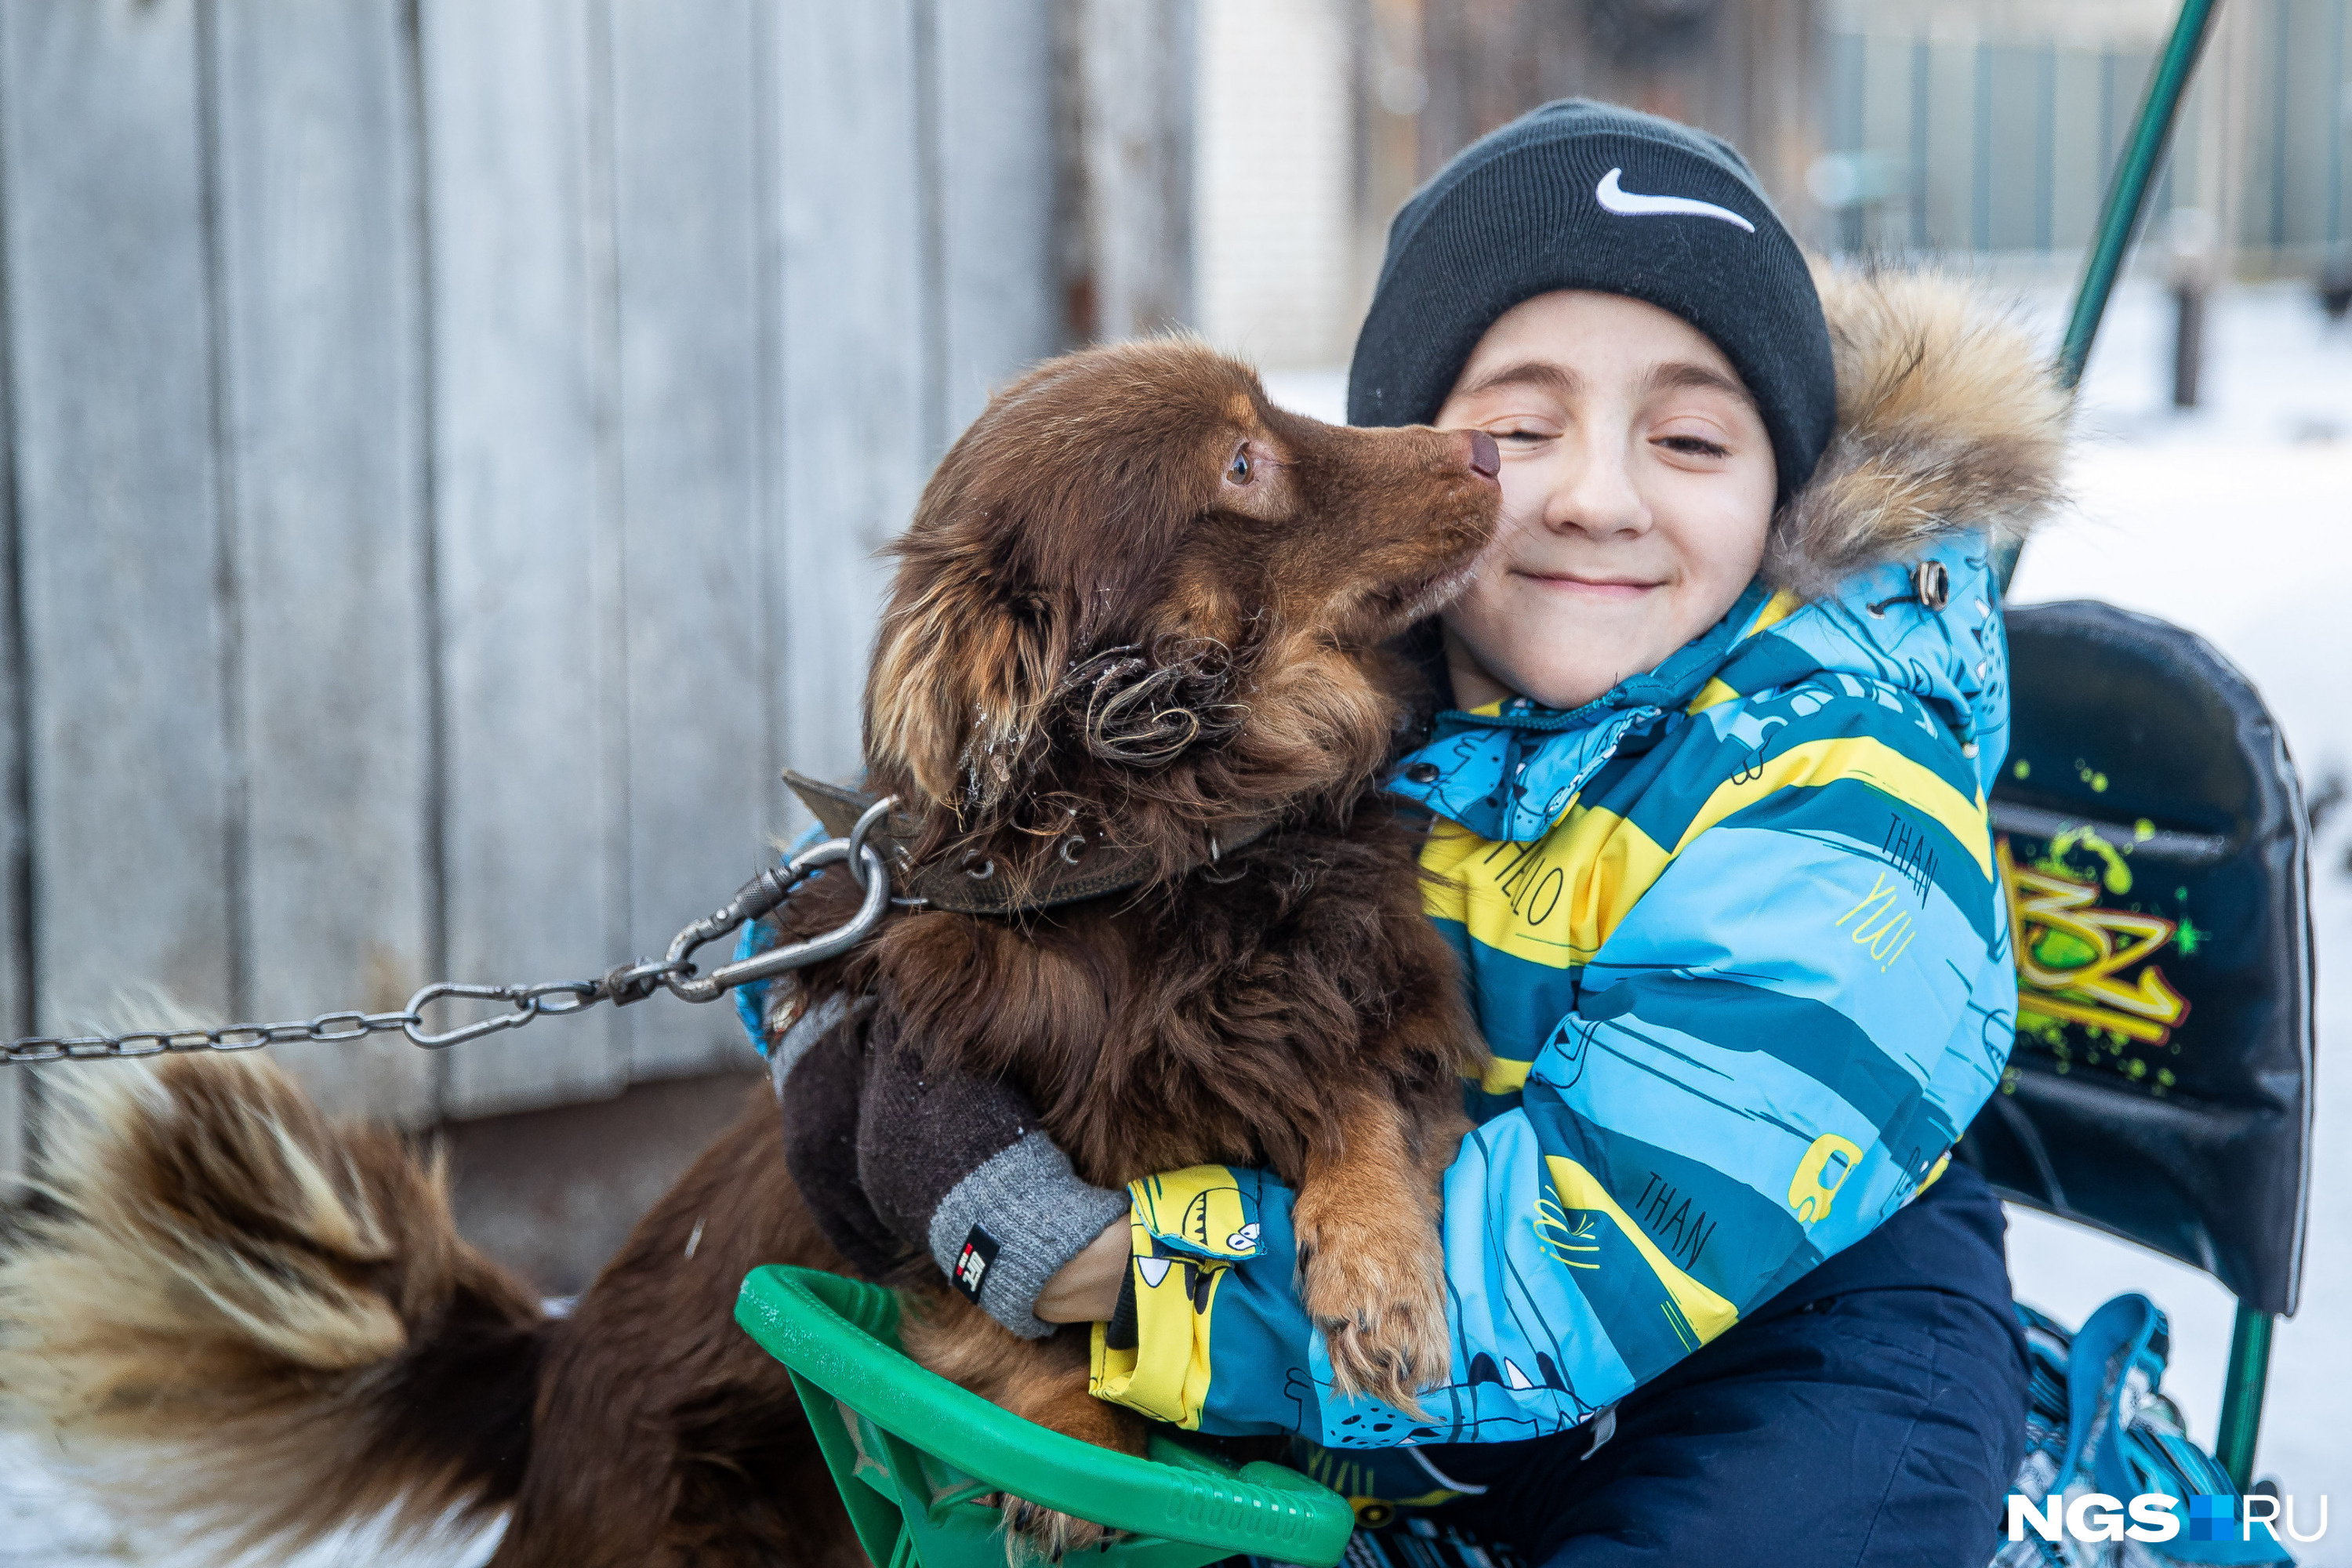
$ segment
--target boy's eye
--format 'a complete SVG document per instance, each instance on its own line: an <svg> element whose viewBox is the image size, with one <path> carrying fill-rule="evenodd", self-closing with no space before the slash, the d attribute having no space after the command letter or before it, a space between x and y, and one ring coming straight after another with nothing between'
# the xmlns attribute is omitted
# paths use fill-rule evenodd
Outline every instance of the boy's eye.
<svg viewBox="0 0 2352 1568"><path fill-rule="evenodd" d="M1530 444L1549 438L1549 433L1539 429L1526 427L1512 427L1488 432L1499 442L1517 442L1523 444Z"/></svg>
<svg viewBox="0 0 2352 1568"><path fill-rule="evenodd" d="M1721 445L1698 437L1686 435L1674 435L1659 437L1655 444L1682 455L1717 458L1727 456L1728 449Z"/></svg>

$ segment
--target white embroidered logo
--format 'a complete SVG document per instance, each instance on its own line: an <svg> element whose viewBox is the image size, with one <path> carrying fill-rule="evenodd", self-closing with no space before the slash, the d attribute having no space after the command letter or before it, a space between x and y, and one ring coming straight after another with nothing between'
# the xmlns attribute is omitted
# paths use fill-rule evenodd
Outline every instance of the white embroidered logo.
<svg viewBox="0 0 2352 1568"><path fill-rule="evenodd" d="M1612 168L1598 184L1595 194L1600 205L1607 211L1621 216L1681 215L1707 216L1728 222L1753 235L1755 226L1742 215L1719 205L1690 198L1623 192L1619 184L1622 169Z"/></svg>

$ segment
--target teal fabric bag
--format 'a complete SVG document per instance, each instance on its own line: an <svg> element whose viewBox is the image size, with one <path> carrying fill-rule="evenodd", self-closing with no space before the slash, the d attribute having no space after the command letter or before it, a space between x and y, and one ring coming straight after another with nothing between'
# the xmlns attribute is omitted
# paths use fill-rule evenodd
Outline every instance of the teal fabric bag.
<svg viewBox="0 0 2352 1568"><path fill-rule="evenodd" d="M2216 1541L2195 1540L2196 1498L2238 1500L2235 1484L2213 1458L2189 1439L2179 1410L2160 1390L2169 1345L2165 1315L2143 1295L2126 1294L2109 1300L2071 1334L2053 1320L2023 1305L2016 1309L2027 1336L2032 1375L2027 1451L2013 1489L2039 1508L2053 1496L2067 1500L2094 1491L2127 1502L2136 1496L2158 1493L2173 1498L2180 1531L2168 1542L2075 1542L2062 1530L2059 1542L2043 1541L2029 1523L2020 1542L2002 1539L1993 1568L2161 1568L2168 1564L2274 1564L2294 1561L2278 1537L2259 1522L2248 1532L2231 1520Z"/></svg>

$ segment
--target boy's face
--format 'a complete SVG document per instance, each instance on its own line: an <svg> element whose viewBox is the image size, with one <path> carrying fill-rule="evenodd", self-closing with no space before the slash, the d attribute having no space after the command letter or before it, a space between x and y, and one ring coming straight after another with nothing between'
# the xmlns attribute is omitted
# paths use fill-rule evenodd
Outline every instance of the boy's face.
<svg viewBox="0 0 2352 1568"><path fill-rule="evenodd" d="M1455 699L1465 708L1522 694L1553 709L1572 709L1602 695L1623 678L1647 671L1722 616L1758 572L1776 493L1777 469L1766 427L1731 365L1713 342L1678 317L1629 297L1561 290L1527 300L1495 321L1479 342L1434 421L1440 427L1485 429L1501 451L1502 523L1479 576L1442 617Z"/></svg>

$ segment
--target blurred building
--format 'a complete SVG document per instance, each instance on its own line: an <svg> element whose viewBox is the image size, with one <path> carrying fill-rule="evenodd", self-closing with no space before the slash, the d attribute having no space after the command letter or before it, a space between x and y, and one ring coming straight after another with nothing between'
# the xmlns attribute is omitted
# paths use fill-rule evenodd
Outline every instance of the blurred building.
<svg viewBox="0 0 2352 1568"><path fill-rule="evenodd" d="M1388 218L1412 189L1462 146L1538 104L1571 94L1612 100L1709 128L1742 146L1783 208L1803 202L1804 176L1817 153L1818 0L1201 0L1197 206L1200 325L1211 338L1276 368L1344 362L1377 268Z"/></svg>
<svg viewBox="0 0 2352 1568"><path fill-rule="evenodd" d="M1746 151L1784 216L1808 242L1831 252L1937 252L2018 277L2071 275L2178 7L2169 0L1200 0L1196 197L1199 322L1211 337L1279 368L1344 363L1377 266L1388 217L1418 184L1474 137L1549 99L1580 93L1623 102L1717 131ZM2205 264L2246 276L2311 276L2352 243L2346 0L2235 0L2222 6L2154 200L2157 266L2178 237L2213 251Z"/></svg>
<svg viewBox="0 0 2352 1568"><path fill-rule="evenodd" d="M1823 238L1841 248L1920 249L2069 258L2088 237L2105 184L2178 8L2168 0L1836 0L1824 18L1825 158L1811 193L1834 218ZM2271 0L2223 5L2179 121L2164 177L2150 205L2158 242L2169 242L2175 211L2198 215L2179 224L2222 250L2216 264L2244 276L2310 275L2347 242L2347 8L2343 0Z"/></svg>

